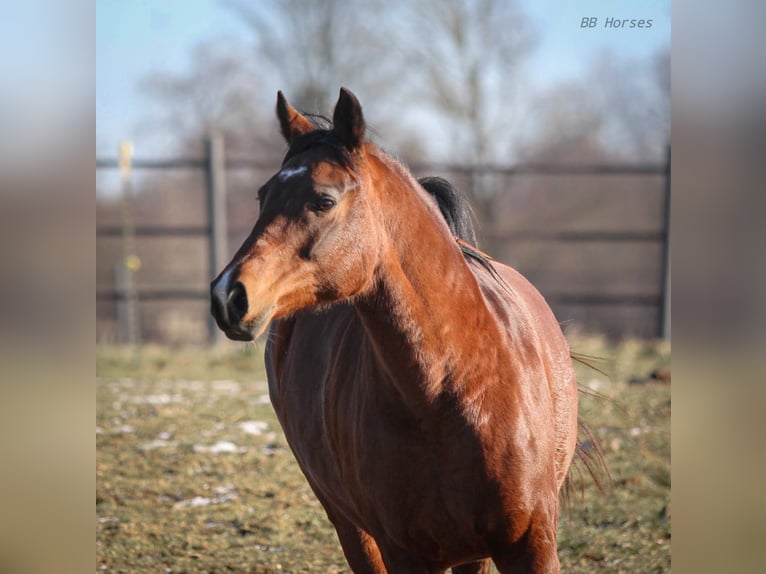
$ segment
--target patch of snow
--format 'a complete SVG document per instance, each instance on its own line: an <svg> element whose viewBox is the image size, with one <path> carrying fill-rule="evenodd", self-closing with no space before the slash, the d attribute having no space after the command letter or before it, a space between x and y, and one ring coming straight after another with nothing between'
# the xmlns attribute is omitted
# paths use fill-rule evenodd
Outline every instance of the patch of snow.
<svg viewBox="0 0 766 574"><path fill-rule="evenodd" d="M183 500L178 502L173 505L173 509L180 509L190 507L196 507L205 506L213 504L222 504L237 498L237 494L234 488L230 486L224 486L213 489L217 496L213 498L198 496L191 499Z"/></svg>
<svg viewBox="0 0 766 574"><path fill-rule="evenodd" d="M607 385L604 381L594 378L587 383L587 387L591 390L596 392L600 392L604 390L607 386Z"/></svg>
<svg viewBox="0 0 766 574"><path fill-rule="evenodd" d="M153 450L158 448L169 447L175 447L177 443L170 441L160 439L156 439L138 446L142 450Z"/></svg>
<svg viewBox="0 0 766 574"><path fill-rule="evenodd" d="M236 491L234 487L230 485L223 485L214 488L213 491L219 497L223 497L229 499L236 498Z"/></svg>
<svg viewBox="0 0 766 574"><path fill-rule="evenodd" d="M177 509L189 507L193 507L206 506L214 503L214 500L206 497L197 496L191 499L185 500L180 501L174 504L173 508Z"/></svg>
<svg viewBox="0 0 766 574"><path fill-rule="evenodd" d="M231 380L213 380L211 386L213 391L221 393L237 394L241 391L241 386L238 382Z"/></svg>
<svg viewBox="0 0 766 574"><path fill-rule="evenodd" d="M136 404L141 404L164 405L172 403L179 403L183 401L183 398L179 395L172 395L164 393L166 394L134 396L129 398L130 402Z"/></svg>
<svg viewBox="0 0 766 574"><path fill-rule="evenodd" d="M194 445L193 450L198 453L210 453L214 454L229 453L243 453L247 451L247 447L239 447L233 443L228 441L220 441L210 446L198 445Z"/></svg>
<svg viewBox="0 0 766 574"><path fill-rule="evenodd" d="M253 435L261 435L268 427L268 423L261 421L245 421L238 424L238 428L248 434Z"/></svg>

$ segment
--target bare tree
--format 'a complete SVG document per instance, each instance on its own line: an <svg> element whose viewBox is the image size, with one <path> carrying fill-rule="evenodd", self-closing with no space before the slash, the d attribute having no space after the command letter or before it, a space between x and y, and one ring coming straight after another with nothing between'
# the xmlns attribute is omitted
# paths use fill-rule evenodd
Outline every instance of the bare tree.
<svg viewBox="0 0 766 574"><path fill-rule="evenodd" d="M586 76L555 85L539 96L530 112L532 123L520 151L523 161L563 164L656 161L660 159L669 133L667 51L643 60L634 60L606 53L595 59ZM663 195L663 179L600 175L562 178L538 177L519 178L512 191L497 203L498 219L510 229L551 230L617 230L654 231L661 227L660 217ZM643 243L603 244L595 242L573 249L571 245L535 241L513 245L510 258L544 290L620 292L653 292L657 287L661 271L656 254L656 245ZM620 315L611 310L600 320L616 329L622 328L619 321L649 322L649 315ZM587 310L591 317L598 317L599 311Z"/></svg>
<svg viewBox="0 0 766 574"><path fill-rule="evenodd" d="M595 63L587 81L603 114L602 136L604 143L624 157L636 160L661 160L670 135L670 56L667 48L645 60L620 57L610 52L604 53Z"/></svg>
<svg viewBox="0 0 766 574"><path fill-rule="evenodd" d="M252 31L252 44L246 52L209 45L197 49L192 69L186 76L172 77L157 75L144 82L147 91L166 106L173 129L194 133L209 124L232 132L231 136L247 142L243 129L253 125L241 118L258 118L255 103L270 112L270 101L277 89L283 89L298 108L310 112L329 113L340 85L351 87L363 101L376 101L368 116L390 145L423 159L426 138L433 158L437 141L447 141L446 158L475 163L508 159L514 115L514 99L520 67L535 42L530 26L513 0L420 0L393 6L381 0L275 0L253 3L242 0L222 0ZM431 119L425 125L438 125L445 136L436 141L424 131L410 128L412 114Z"/></svg>
<svg viewBox="0 0 766 574"><path fill-rule="evenodd" d="M369 133L382 139L409 160L422 161L428 157L426 135L410 127L402 111L406 91L402 88L411 81L412 72L399 54L411 52L407 46L397 52L398 43L421 42L422 37L402 38L391 32L402 28L403 10L385 0L266 0L257 4L243 0L222 0L225 5L242 19L252 32L252 43L249 58L257 62L265 80L259 89L271 99L278 89L284 91L294 106L305 112L329 115L338 96L338 87L345 86L353 90L363 102L375 102L366 111Z"/></svg>
<svg viewBox="0 0 766 574"><path fill-rule="evenodd" d="M582 79L572 80L553 86L539 97L531 111L533 125L522 148L522 154L526 159L559 162L595 161L613 159L636 161L661 159L670 134L670 63L668 49L663 49L653 56L644 60L621 57L609 52L602 53L592 64L590 69Z"/></svg>
<svg viewBox="0 0 766 574"><path fill-rule="evenodd" d="M199 151L205 133L218 132L224 135L229 150L245 154L257 153L270 155L275 146L272 138L266 137L273 121L272 114L267 112L259 96L259 79L263 74L245 54L241 47L219 43L209 42L196 46L192 58L192 64L187 72L176 74L157 72L145 77L141 82L141 88L156 104L154 111L142 124L152 129L168 131L177 137L179 147L189 151Z"/></svg>
<svg viewBox="0 0 766 574"><path fill-rule="evenodd" d="M225 4L243 19L252 31L256 59L263 65L275 85L286 92L296 107L311 112L328 113L336 100L339 87L345 85L353 89L361 97L374 94L385 95L392 85L391 69L386 64L387 43L377 23L386 16L385 4L378 0L327 0L320 2L313 0L273 0L256 4L242 0L225 0Z"/></svg>
<svg viewBox="0 0 766 574"><path fill-rule="evenodd" d="M401 106L402 121L426 127L430 157L471 164L508 161L513 145L513 129L518 109L517 93L522 66L535 44L535 34L530 23L513 0L412 0L396 8L380 25L386 29L391 47L389 57L396 61L399 70L401 97L405 105ZM498 179L473 172L459 184L470 196L482 226L488 228L494 226L495 204L502 190Z"/></svg>
<svg viewBox="0 0 766 574"><path fill-rule="evenodd" d="M461 0L415 0L407 4L395 25L399 27L400 42L405 52L404 65L407 70L406 81L415 97L439 122L447 125L451 145L447 152L453 158L474 163L505 159L510 147L510 131L514 118L514 102L521 66L535 44L535 35L529 22L513 0L479 0L472 2Z"/></svg>

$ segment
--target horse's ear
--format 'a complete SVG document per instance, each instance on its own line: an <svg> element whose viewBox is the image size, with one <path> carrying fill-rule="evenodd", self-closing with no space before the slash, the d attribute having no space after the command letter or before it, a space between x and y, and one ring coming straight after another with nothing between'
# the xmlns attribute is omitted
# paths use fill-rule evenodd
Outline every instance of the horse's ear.
<svg viewBox="0 0 766 574"><path fill-rule="evenodd" d="M281 91L278 91L276 110L282 133L288 144L291 144L294 139L299 136L312 131L315 129L310 121L296 110L289 104Z"/></svg>
<svg viewBox="0 0 766 574"><path fill-rule="evenodd" d="M339 139L348 149L352 150L360 146L364 138L366 128L361 106L354 94L345 88L341 87L339 97L333 116L334 132Z"/></svg>

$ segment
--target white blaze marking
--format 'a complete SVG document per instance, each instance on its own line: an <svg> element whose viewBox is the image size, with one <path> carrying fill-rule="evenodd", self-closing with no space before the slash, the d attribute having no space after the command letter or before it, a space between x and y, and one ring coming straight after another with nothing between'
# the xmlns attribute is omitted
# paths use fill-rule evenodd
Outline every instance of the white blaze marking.
<svg viewBox="0 0 766 574"><path fill-rule="evenodd" d="M308 170L307 166L301 166L299 167L289 168L285 168L280 171L278 175L278 179L283 182L290 178L303 174Z"/></svg>

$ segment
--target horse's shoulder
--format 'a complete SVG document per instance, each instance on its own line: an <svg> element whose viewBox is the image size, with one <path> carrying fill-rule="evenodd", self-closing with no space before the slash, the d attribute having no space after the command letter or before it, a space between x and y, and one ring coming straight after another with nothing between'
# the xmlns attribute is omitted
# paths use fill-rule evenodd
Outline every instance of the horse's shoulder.
<svg viewBox="0 0 766 574"><path fill-rule="evenodd" d="M547 301L534 285L521 273L512 266L490 259L491 271L476 263L472 268L487 303L496 315L517 340L520 335L529 342L555 334L557 340L561 334L561 329Z"/></svg>

